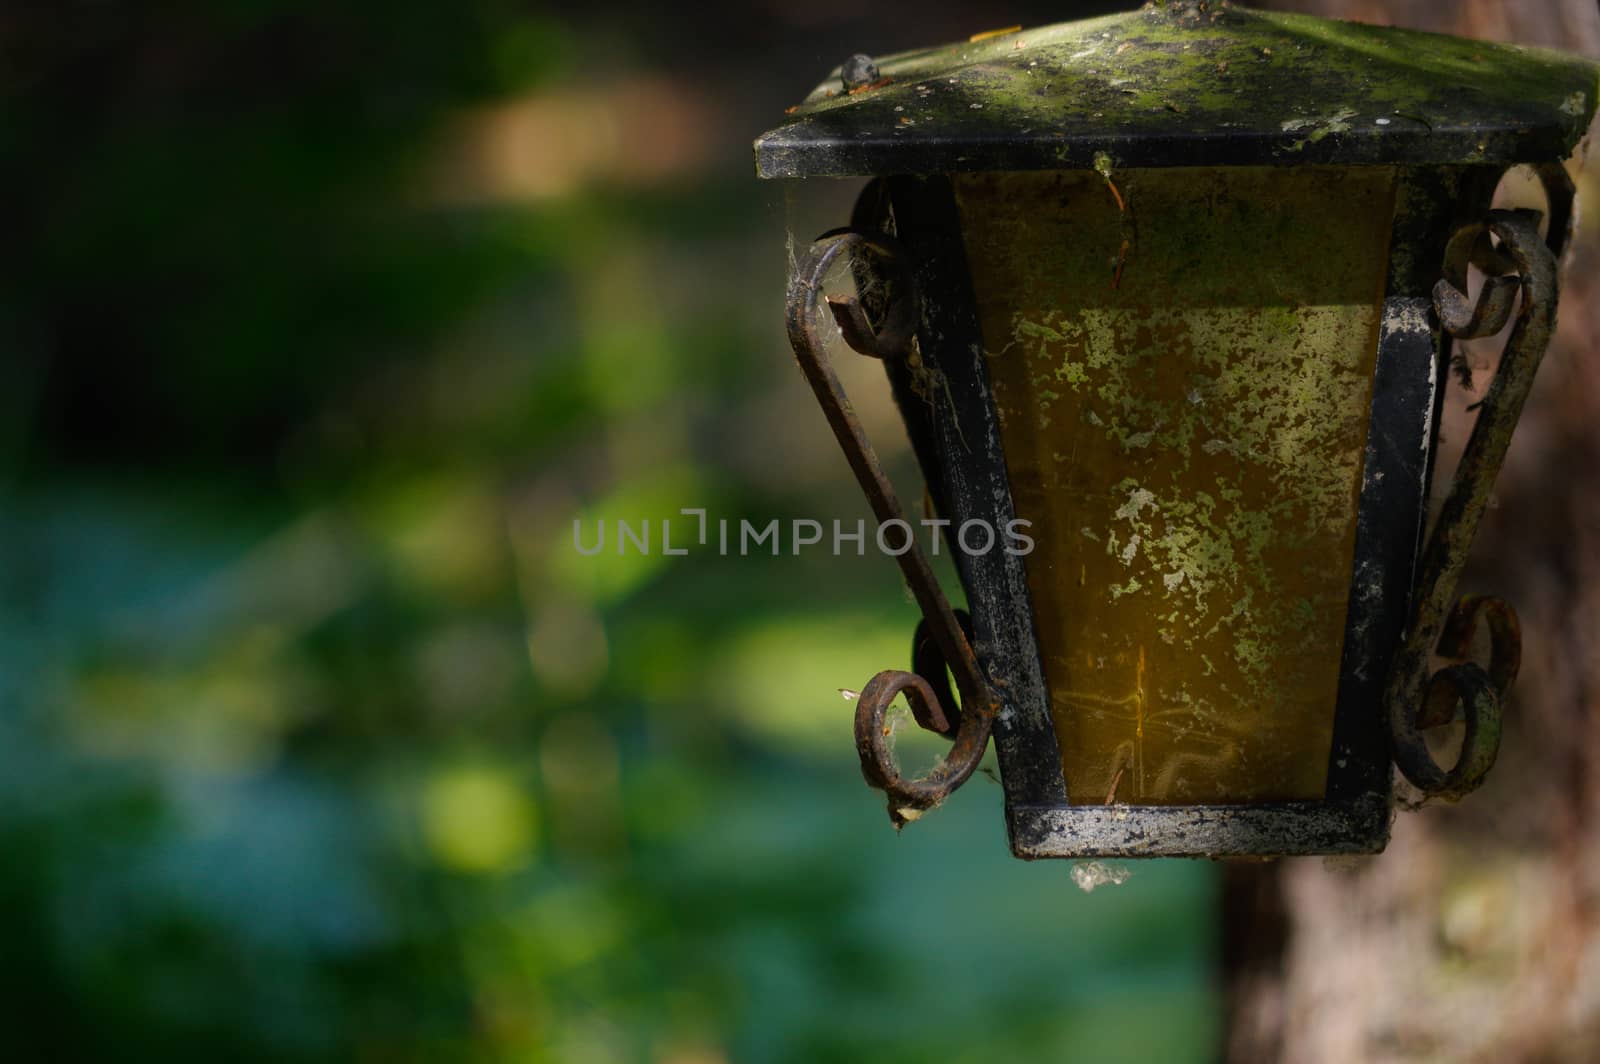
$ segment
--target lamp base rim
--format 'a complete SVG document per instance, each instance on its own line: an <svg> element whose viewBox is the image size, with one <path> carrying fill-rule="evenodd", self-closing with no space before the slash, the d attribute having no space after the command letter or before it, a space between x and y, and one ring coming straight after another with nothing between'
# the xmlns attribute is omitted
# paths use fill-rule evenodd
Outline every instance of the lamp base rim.
<svg viewBox="0 0 1600 1064"><path fill-rule="evenodd" d="M1028 804L1007 806L1007 824L1012 854L1023 859L1143 858L1164 857L1211 858L1378 854L1384 850L1389 838L1393 807L1389 794L1369 793L1349 801L1280 802L1245 805L1192 805L1188 806Z"/></svg>

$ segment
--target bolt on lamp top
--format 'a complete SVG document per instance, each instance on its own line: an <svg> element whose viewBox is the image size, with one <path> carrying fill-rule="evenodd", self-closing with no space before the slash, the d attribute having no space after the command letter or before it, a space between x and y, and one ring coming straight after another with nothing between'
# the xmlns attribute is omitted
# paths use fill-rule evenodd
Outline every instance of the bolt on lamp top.
<svg viewBox="0 0 1600 1064"><path fill-rule="evenodd" d="M1123 167L1272 165L1507 164L1563 160L1585 133L1600 96L1600 64L1562 53L1308 16L1254 11L1223 0L1173 0L1115 16L979 36L969 41L877 59L853 55L791 112L790 119L755 142L758 176L770 178L1003 170L1088 169L1100 155Z"/></svg>

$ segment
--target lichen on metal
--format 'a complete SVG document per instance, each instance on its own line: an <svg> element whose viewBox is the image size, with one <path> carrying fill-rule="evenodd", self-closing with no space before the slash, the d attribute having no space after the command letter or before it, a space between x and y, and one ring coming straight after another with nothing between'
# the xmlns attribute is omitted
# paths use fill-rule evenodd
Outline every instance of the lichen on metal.
<svg viewBox="0 0 1600 1064"><path fill-rule="evenodd" d="M875 60L881 81L847 92L837 69L794 110L787 122L756 140L757 174L773 178L983 170L1089 169L1101 153L1123 168L1186 165L1451 164L1527 162L1565 158L1584 133L1600 96L1600 66L1562 53L1308 16L1262 12L1221 2L1153 4L1126 14L1019 31Z"/></svg>

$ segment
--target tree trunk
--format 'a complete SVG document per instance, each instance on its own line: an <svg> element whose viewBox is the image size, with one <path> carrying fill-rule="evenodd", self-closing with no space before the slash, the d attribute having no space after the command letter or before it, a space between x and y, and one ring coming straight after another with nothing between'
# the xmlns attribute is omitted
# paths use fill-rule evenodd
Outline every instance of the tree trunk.
<svg viewBox="0 0 1600 1064"><path fill-rule="evenodd" d="M1461 803L1399 813L1389 851L1377 858L1339 863L1308 859L1229 867L1224 879L1224 972L1228 1001L1225 1058L1235 1062L1499 1062L1600 1060L1600 820L1600 406L1600 238L1581 232L1564 272L1559 328L1510 452L1461 590L1500 594L1515 605L1523 621L1524 665L1510 702L1499 762L1482 788ZM1564 49L1600 58L1600 7L1592 0L1288 0L1264 6ZM1498 339L1465 346L1475 380L1472 395L1450 383L1439 477L1445 485L1472 423L1468 405L1482 396L1498 353ZM1600 193L1600 174L1574 166L1581 202Z"/></svg>

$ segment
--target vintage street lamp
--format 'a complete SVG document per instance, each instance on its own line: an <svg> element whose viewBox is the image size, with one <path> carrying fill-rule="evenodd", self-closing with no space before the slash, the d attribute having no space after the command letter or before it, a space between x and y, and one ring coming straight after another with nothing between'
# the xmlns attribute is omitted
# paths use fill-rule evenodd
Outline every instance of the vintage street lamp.
<svg viewBox="0 0 1600 1064"><path fill-rule="evenodd" d="M887 792L896 825L938 804L973 772L993 732L1003 776L1011 848L1022 858L1380 852L1388 840L1393 764L1424 794L1455 798L1476 787L1495 760L1501 704L1519 665L1516 614L1498 599L1454 597L1459 574L1554 322L1558 260L1570 233L1573 191L1562 165L1596 109L1597 66L1560 54L1205 2L1170 2L1091 21L981 35L965 43L877 60L855 55L754 146L761 178L870 177L849 228L822 236L796 266L787 301L793 348L880 523L906 519L822 351L822 303L852 349L882 359L936 510L951 530L1031 521L1032 553L954 550L971 626L946 601L920 548L897 558L923 613L910 670L878 673L859 696L855 736L867 782ZM1492 335L1511 322L1501 362L1433 532L1421 543L1451 339ZM924 779L903 776L886 741L886 710L904 694L920 724L955 740L947 758ZM1514 164L1532 167L1548 199L1544 237L1538 212L1489 210L1498 180ZM1461 752L1438 763L1423 733L1464 719ZM848 262L861 297L824 294L832 269ZM1469 660L1480 623L1491 647L1484 666ZM1431 672L1431 653L1457 662Z"/></svg>

